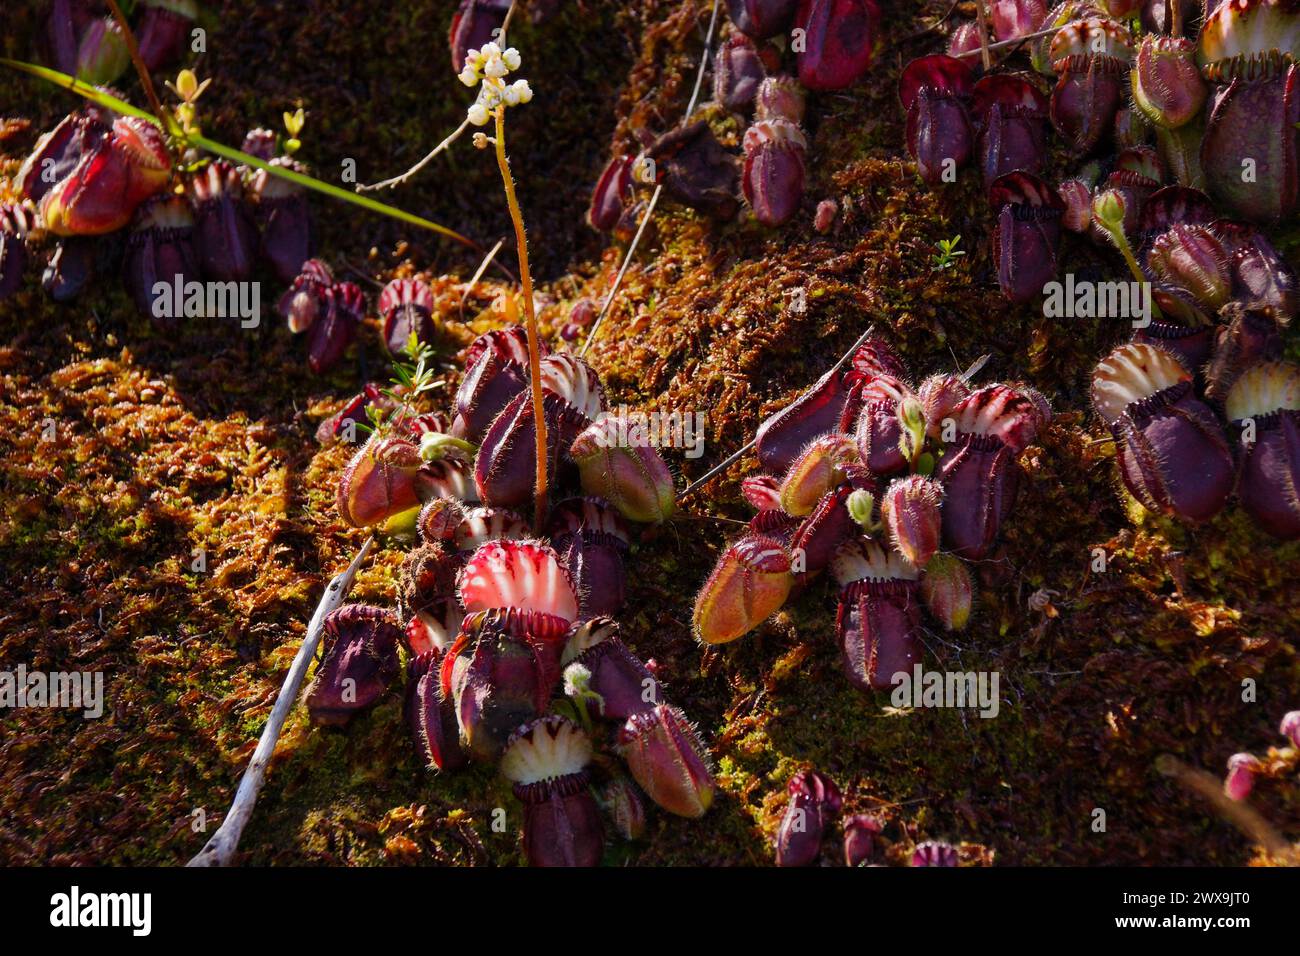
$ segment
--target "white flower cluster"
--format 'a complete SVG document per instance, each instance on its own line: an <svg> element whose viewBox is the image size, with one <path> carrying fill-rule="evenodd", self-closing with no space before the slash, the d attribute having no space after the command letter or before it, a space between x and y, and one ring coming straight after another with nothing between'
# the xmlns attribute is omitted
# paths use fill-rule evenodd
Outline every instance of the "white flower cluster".
<svg viewBox="0 0 1300 956"><path fill-rule="evenodd" d="M513 106L531 101L533 94L527 80L519 79L507 85L504 77L519 68L521 61L520 53L513 46L502 51L496 42L489 42L480 49L467 51L465 65L458 77L462 83L471 88L481 84L477 101L468 108L468 119L473 125L480 126L487 124L496 108L502 104Z"/></svg>

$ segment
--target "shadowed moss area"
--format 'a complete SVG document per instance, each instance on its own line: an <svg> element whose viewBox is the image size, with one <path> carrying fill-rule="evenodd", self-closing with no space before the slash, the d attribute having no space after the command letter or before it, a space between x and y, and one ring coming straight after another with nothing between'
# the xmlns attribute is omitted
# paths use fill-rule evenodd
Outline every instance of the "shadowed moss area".
<svg viewBox="0 0 1300 956"><path fill-rule="evenodd" d="M870 323L905 356L915 379L991 355L980 378L1026 381L1047 394L1059 416L1024 458L1029 476L998 553L979 567L980 600L968 631L927 634L927 668L998 671L1002 703L996 720L968 711L894 711L887 696L857 693L838 672L832 584L820 580L758 631L727 647L702 650L689 631L693 594L749 512L738 492L749 458L691 497L668 526L642 529L632 555L624 633L711 742L722 793L703 821L652 814L643 842L610 845L611 864L766 864L790 774L809 765L830 774L846 793L846 811L881 814L894 862L927 837L960 842L964 861L1004 864L1263 863L1249 841L1153 766L1163 752L1219 774L1230 753L1273 745L1281 713L1300 705L1298 546L1270 540L1236 507L1198 529L1132 517L1117 494L1112 445L1087 409L1086 380L1099 354L1128 334L1118 323L1057 320L1003 302L990 267L988 212L974 174L940 195L921 188L904 156L895 85L900 64L938 43L918 32L948 8L891 2L878 65L855 90L809 96L809 181L801 216L781 230L712 222L665 201L590 355L615 404L708 413L707 446L698 461L671 453L685 483L742 445L762 420L826 370ZM337 519L332 489L348 450L315 443L314 428L366 379L387 374L373 315L348 361L322 379L307 373L302 344L269 317L257 331L189 320L177 336L156 335L109 276L72 306L53 306L30 286L0 309L0 667L104 671L108 706L101 720L37 709L0 713L0 863L184 863L224 813L324 585L364 539ZM539 273L542 323L553 343L574 299L605 296L622 254L582 223L590 188L610 153L675 124L689 99L710 4L583 0L539 28L518 17L511 33L538 98L510 115L510 150ZM460 121L468 97L447 66L445 35L452 4L311 2L299 13L251 1L209 4L204 130L227 143L301 105L309 113L302 156L326 177L354 158L362 181L404 169ZM291 717L241 849L247 863L518 865L518 805L492 767L435 777L418 769L395 690L344 731L311 729L301 709ZM495 323L496 279L466 287L478 257L353 209L316 200L325 258L377 280L419 273L432 283L449 381L431 400L443 408L455 391L454 351ZM491 245L509 229L494 162L464 142L386 199ZM65 94L7 76L0 86L0 117L30 118L33 129L0 142L2 178L71 103ZM1281 778L1259 780L1251 802L1291 840L1300 835L1300 793ZM359 575L353 599L391 604L403 546L390 541ZM18 4L2 43L6 55L29 56L36 4ZM940 273L930 267L937 241L960 234L968 255ZM1066 250L1076 270L1120 267L1079 241ZM744 127L710 105L701 113L733 147ZM828 197L840 206L833 230L816 234L811 212ZM1257 682L1257 702L1242 702L1244 679ZM836 832L823 848L826 863L839 856ZM1093 832L1094 809L1106 810L1106 832ZM505 833L492 827L496 807L507 810Z"/></svg>

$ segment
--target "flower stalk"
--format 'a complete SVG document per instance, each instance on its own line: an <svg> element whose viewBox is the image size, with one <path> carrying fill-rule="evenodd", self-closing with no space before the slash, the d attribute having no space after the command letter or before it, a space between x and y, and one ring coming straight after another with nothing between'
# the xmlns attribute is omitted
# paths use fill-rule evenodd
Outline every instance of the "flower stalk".
<svg viewBox="0 0 1300 956"><path fill-rule="evenodd" d="M514 182L505 148L505 102L495 108L495 146L497 160L515 233L528 341L530 386L535 427L536 459L534 528L540 533L544 523L548 488L547 459L547 435L540 370L539 338L524 223L517 199Z"/></svg>

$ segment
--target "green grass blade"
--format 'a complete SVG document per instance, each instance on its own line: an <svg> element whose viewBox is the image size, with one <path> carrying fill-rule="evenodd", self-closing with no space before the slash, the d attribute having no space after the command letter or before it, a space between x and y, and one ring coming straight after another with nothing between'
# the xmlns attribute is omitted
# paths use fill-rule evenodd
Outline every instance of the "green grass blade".
<svg viewBox="0 0 1300 956"><path fill-rule="evenodd" d="M300 186L379 214L440 234L481 252L479 245L450 228L371 198L280 166L275 166L251 155L197 134L185 133L173 124L169 132L188 145L245 165L265 170L271 175L290 181ZM148 112L66 74L37 65L0 57L0 64L41 79L74 93L104 108L122 114L140 118L160 126L159 119Z"/></svg>
<svg viewBox="0 0 1300 956"><path fill-rule="evenodd" d="M186 141L196 147L222 157L264 170L271 174L323 194L443 235L478 251L482 251L475 242L444 226L365 196L280 166L275 166L255 157L202 136L190 134L183 137Z"/></svg>
<svg viewBox="0 0 1300 956"><path fill-rule="evenodd" d="M69 75L37 65L0 57L0 64L39 78L83 97L102 107L122 114L145 119L159 126L158 118L146 111Z"/></svg>

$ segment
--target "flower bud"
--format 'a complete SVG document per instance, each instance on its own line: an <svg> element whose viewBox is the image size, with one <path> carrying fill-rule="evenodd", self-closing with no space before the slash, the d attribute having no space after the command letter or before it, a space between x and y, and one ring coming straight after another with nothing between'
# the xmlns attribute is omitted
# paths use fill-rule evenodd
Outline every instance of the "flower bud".
<svg viewBox="0 0 1300 956"><path fill-rule="evenodd" d="M973 581L967 565L959 558L946 554L935 554L926 565L920 587L922 597L931 616L949 631L963 630L969 620L973 599Z"/></svg>
<svg viewBox="0 0 1300 956"><path fill-rule="evenodd" d="M1232 460L1222 428L1210 409L1193 394L1192 376L1171 354L1150 345L1132 344L1120 347L1099 363L1092 377L1092 402L1115 436L1121 476L1130 493L1147 509L1194 522L1207 520L1223 508L1233 484Z"/></svg>
<svg viewBox="0 0 1300 956"><path fill-rule="evenodd" d="M773 538L750 533L724 551L696 599L693 621L696 638L708 644L722 644L737 639L756 627L783 605L794 583L789 552L781 542Z"/></svg>
<svg viewBox="0 0 1300 956"><path fill-rule="evenodd" d="M840 589L836 625L843 671L853 684L863 690L881 690L892 686L895 673L910 673L921 652L919 642L920 616L917 595L918 571L896 552L886 552L878 543L859 537L843 545L830 566Z"/></svg>
<svg viewBox="0 0 1300 956"><path fill-rule="evenodd" d="M355 713L373 706L399 671L397 646L402 636L401 630L386 610L365 605L349 604L339 608L327 615L322 623L322 660L304 696L312 721L318 725L341 726L347 724Z"/></svg>
<svg viewBox="0 0 1300 956"><path fill-rule="evenodd" d="M431 649L417 655L409 662L405 704L405 717L421 762L427 769L452 771L464 766L467 759L459 744L454 702L443 695L440 684L441 650Z"/></svg>
<svg viewBox="0 0 1300 956"><path fill-rule="evenodd" d="M798 76L805 87L815 90L835 90L848 88L864 76L871 64L880 26L880 11L874 0L799 0L795 25L803 31L803 50L797 50Z"/></svg>
<svg viewBox="0 0 1300 956"><path fill-rule="evenodd" d="M668 519L675 509L675 490L671 472L656 448L648 443L633 444L621 440L617 418L607 417L593 422L570 445L570 455L578 466L583 492L607 500L625 517L636 522L659 523Z"/></svg>
<svg viewBox="0 0 1300 956"><path fill-rule="evenodd" d="M864 489L856 489L846 498L845 505L853 521L865 530L870 530L875 521L876 505L874 494Z"/></svg>
<svg viewBox="0 0 1300 956"><path fill-rule="evenodd" d="M1209 93L1196 64L1195 44L1183 38L1148 34L1142 39L1131 75L1134 104L1152 123L1166 128L1183 126L1198 114Z"/></svg>
<svg viewBox="0 0 1300 956"><path fill-rule="evenodd" d="M1254 366L1243 373L1228 392L1224 408L1227 417L1241 436L1238 448L1238 478L1237 493L1244 507L1261 528L1282 539L1300 538L1300 499L1295 492L1300 486L1300 368L1289 363L1273 362Z"/></svg>
<svg viewBox="0 0 1300 956"><path fill-rule="evenodd" d="M1230 757L1227 764L1228 770L1224 782L1224 793L1230 800L1239 801L1247 799L1253 788L1255 776L1263 769L1263 764L1259 759L1248 753L1237 753Z"/></svg>
<svg viewBox="0 0 1300 956"><path fill-rule="evenodd" d="M650 711L632 715L619 731L617 741L619 750L633 778L645 793L661 808L676 815L691 818L701 818L713 803L715 786L707 753L695 729L680 709L662 703Z"/></svg>
<svg viewBox="0 0 1300 956"><path fill-rule="evenodd" d="M935 480L918 475L893 480L883 497L881 508L882 521L892 544L915 567L924 567L939 549L943 489Z"/></svg>
<svg viewBox="0 0 1300 956"><path fill-rule="evenodd" d="M780 867L796 867L812 865L817 860L826 826L842 807L842 799L837 787L831 779L816 771L802 771L793 776L787 786L789 799L775 838L776 865Z"/></svg>

